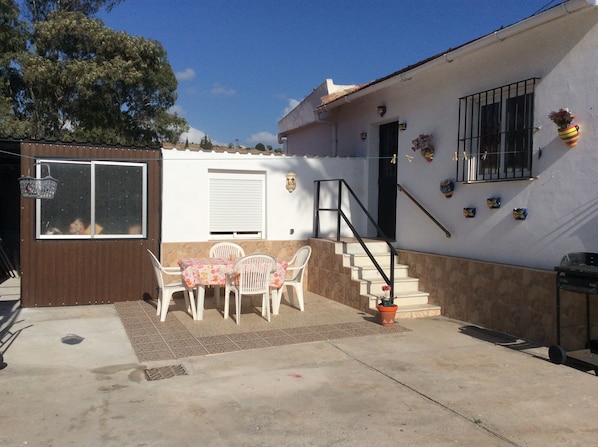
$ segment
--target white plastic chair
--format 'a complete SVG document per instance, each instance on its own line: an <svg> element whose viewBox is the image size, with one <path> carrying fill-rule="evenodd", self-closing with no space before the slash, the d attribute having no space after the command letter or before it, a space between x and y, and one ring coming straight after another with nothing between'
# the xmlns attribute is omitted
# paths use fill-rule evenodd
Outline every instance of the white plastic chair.
<svg viewBox="0 0 598 447"><path fill-rule="evenodd" d="M210 247L209 254L209 258L219 258L230 259L235 261L246 255L242 247L237 244L230 242L221 242L217 243ZM214 286L214 294L216 298L216 305L219 309L220 303L220 286Z"/></svg>
<svg viewBox="0 0 598 447"><path fill-rule="evenodd" d="M262 295L262 316L266 313L268 322L270 322L270 314L269 287L272 273L276 267L276 260L271 256L263 254L247 255L239 259L236 263L231 274L227 274L225 292L224 319L228 318L229 314L229 307L230 293L233 292L235 296L236 314L236 323L240 325L241 300L243 295Z"/></svg>
<svg viewBox="0 0 598 447"><path fill-rule="evenodd" d="M304 311L303 282L304 275L312 250L310 246L303 246L298 249L289 263L287 270L287 276L284 283L276 297L277 302L273 303L274 313L277 314L279 309L283 291L287 287L294 287L300 311ZM288 288L286 291L288 296ZM291 302L289 298L289 303Z"/></svg>
<svg viewBox="0 0 598 447"><path fill-rule="evenodd" d="M189 294L187 288L182 279L181 275L181 271L179 267L163 267L154 254L148 249L158 284L159 290L157 305L157 315L160 315L160 321L164 322L172 299L172 295L174 292L183 291L185 295L186 306L187 308L191 307L193 317L195 318L195 303L189 299ZM172 282L166 282L165 279L170 276L171 277L177 277L178 281Z"/></svg>

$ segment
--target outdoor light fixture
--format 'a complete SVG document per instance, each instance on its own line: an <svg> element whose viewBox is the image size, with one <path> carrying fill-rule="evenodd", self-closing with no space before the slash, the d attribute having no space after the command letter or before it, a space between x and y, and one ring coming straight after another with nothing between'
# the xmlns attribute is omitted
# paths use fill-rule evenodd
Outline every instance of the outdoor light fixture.
<svg viewBox="0 0 598 447"><path fill-rule="evenodd" d="M291 171L286 174L286 189L287 189L289 193L291 193L295 190L297 185L296 182L296 174Z"/></svg>
<svg viewBox="0 0 598 447"><path fill-rule="evenodd" d="M407 123L405 122L401 122L403 123L399 123L399 131L405 131L407 128Z"/></svg>
<svg viewBox="0 0 598 447"><path fill-rule="evenodd" d="M384 105L379 105L377 108L377 114L381 117L383 117L385 115L386 111L386 106Z"/></svg>
<svg viewBox="0 0 598 447"><path fill-rule="evenodd" d="M367 138L367 134L366 132L362 132L361 134L360 132L360 139L362 140L366 140Z"/></svg>

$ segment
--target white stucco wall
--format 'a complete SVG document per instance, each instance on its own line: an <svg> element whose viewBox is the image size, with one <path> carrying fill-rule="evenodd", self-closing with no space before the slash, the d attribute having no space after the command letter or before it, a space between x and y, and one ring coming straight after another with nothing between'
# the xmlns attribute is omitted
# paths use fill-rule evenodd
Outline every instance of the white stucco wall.
<svg viewBox="0 0 598 447"><path fill-rule="evenodd" d="M263 239L274 240L303 240L313 236L314 180L345 178L352 178L351 187L360 198L366 196L368 180L364 174L366 163L364 159L313 157L309 158L303 157L243 154L239 153L203 152L163 149L162 223L162 242L199 242L211 240L209 233L208 187L208 170L218 170L232 172L264 172L266 176L266 233ZM321 226L321 236L335 236L336 226L334 213L322 213ZM336 203L336 187L329 193L330 185L322 188L322 207L333 207ZM343 211L354 214L354 223L360 228L364 228L365 220L362 214L353 212L354 205L345 198L344 202L347 206ZM297 177L297 189L291 194L286 189L286 174L290 171L295 172ZM348 235L347 227L343 227L343 235Z"/></svg>
<svg viewBox="0 0 598 447"><path fill-rule="evenodd" d="M449 239L403 194L399 193L397 201L397 246L401 248L532 267L552 269L565 253L579 251L598 252L598 193L594 184L598 178L598 92L596 86L598 35L598 9L575 0L574 5L582 5L582 10L564 14L558 19L503 39L498 38L474 51L463 51L455 58L432 64L428 69L419 67L413 75L387 83L383 89L377 86L368 94L361 92L349 101L329 111L326 118L338 123L338 155L367 156L370 181L367 200L372 214L376 216L377 184L378 125L392 121L407 122L407 129L399 134L398 179L453 235ZM534 133L533 180L468 184L458 183L452 198L445 198L438 187L445 178L456 178L456 162L452 159L457 148L458 98L533 77L538 77L534 108L535 124L539 129ZM547 118L548 112L568 107L576 116L581 128L581 140L575 148L568 148L558 137L556 125ZM411 149L411 140L421 133L433 133L436 152L434 161L430 163ZM511 210L516 207L528 207L529 215L526 221L514 221ZM502 208L491 210L486 205L486 197L502 197ZM463 217L463 207L477 207L477 215L473 220ZM375 114L378 103L387 105L387 113L382 119ZM358 136L363 130L369 133L365 143ZM406 156L414 156L410 163Z"/></svg>

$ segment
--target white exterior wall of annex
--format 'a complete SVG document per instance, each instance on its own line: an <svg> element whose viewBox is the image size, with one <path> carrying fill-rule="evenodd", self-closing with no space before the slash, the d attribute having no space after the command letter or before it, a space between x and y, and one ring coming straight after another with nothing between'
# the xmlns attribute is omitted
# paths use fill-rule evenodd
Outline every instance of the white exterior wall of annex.
<svg viewBox="0 0 598 447"><path fill-rule="evenodd" d="M163 149L162 216L162 242L202 242L211 240L209 232L209 186L208 173L213 170L235 173L265 173L266 189L265 205L266 215L266 233L263 238L269 240L304 240L313 236L313 221L315 180L349 177L355 179L351 186L361 199L367 192L368 179L363 174L366 164L365 159L263 155L220 152L200 152L185 150ZM336 213L322 212L320 237L332 237L336 235ZM336 183L322 187L321 207L334 207L336 203ZM365 219L362 213L356 213L350 208L355 205L343 194L344 211L354 215L353 219L358 228L364 228ZM293 194L286 190L286 174L290 171L296 173L297 187ZM347 227L343 226L342 236L348 236Z"/></svg>
<svg viewBox="0 0 598 447"><path fill-rule="evenodd" d="M327 118L338 122L338 155L343 156L368 155L369 161L368 174L374 186L378 167L378 130L380 124L396 121L407 123L407 129L399 134L398 182L411 192L453 235L450 239L403 194L399 192L397 202L397 248L538 268L553 268L565 253L579 251L598 252L598 192L595 185L598 175L598 92L596 86L598 35L598 9L583 2L573 1L584 9L564 14L559 19L502 39L500 34L475 51L456 51L452 56L415 69L402 80L398 76L382 89L370 87L329 112ZM455 179L459 98L533 77L539 78L536 89L534 119L539 129L534 134L533 162L533 180L469 184L457 183L453 197L445 198L438 189L441 181L448 178ZM568 107L577 117L576 122L582 127L578 146L570 148L559 139L556 125L547 118L548 112ZM411 141L421 133L432 133L436 152L434 161L430 163L411 149ZM367 200L372 215L376 215L377 188L370 187ZM529 214L526 221L515 221L511 211L517 207L528 208ZM488 209L485 199L495 196L502 197L501 209ZM463 207L477 207L477 216L466 220ZM376 116L376 106L386 104L387 112L383 118ZM360 140L359 133L368 131L367 141Z"/></svg>

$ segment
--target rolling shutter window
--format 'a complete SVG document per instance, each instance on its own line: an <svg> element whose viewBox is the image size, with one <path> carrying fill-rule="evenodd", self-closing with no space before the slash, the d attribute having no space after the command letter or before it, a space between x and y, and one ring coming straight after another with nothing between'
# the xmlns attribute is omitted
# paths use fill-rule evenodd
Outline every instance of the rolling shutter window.
<svg viewBox="0 0 598 447"><path fill-rule="evenodd" d="M264 233L264 220L265 175L261 173L252 174L242 173L209 173L209 229L211 235L230 235L234 237L261 237Z"/></svg>

